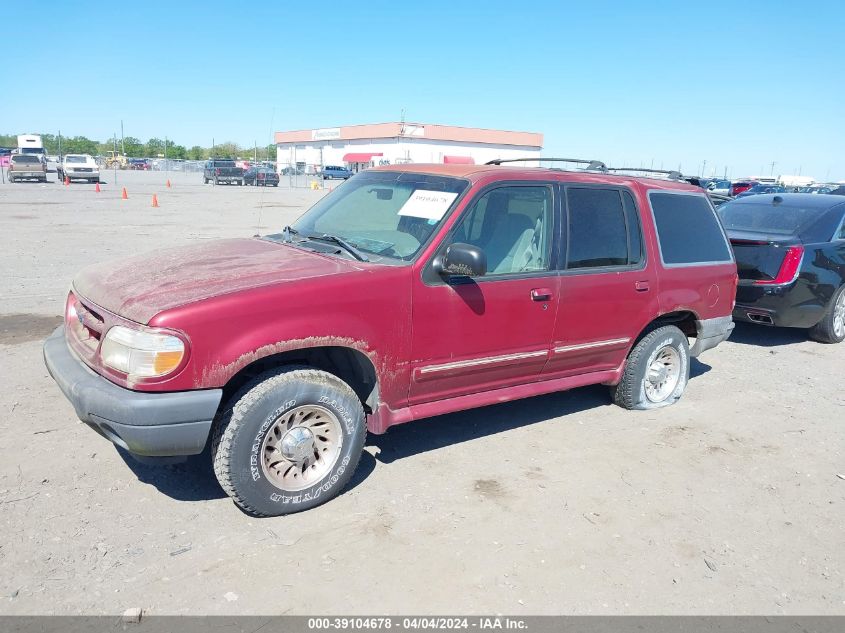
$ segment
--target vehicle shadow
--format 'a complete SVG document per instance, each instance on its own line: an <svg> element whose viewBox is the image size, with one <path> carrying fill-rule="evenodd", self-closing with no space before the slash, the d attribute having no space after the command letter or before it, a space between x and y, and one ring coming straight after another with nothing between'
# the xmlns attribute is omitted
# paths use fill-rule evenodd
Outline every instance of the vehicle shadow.
<svg viewBox="0 0 845 633"><path fill-rule="evenodd" d="M807 331L799 328L792 328L765 326L742 322L736 322L735 328L728 341L733 343L765 347L772 347L795 344L808 341Z"/></svg>
<svg viewBox="0 0 845 633"><path fill-rule="evenodd" d="M346 494L364 482L374 470L377 462L384 464L459 443L471 441L502 432L520 428L600 407L613 406L607 386L594 385L434 417L398 426L381 436L370 435L366 450L362 454L354 475L341 494ZM210 445L202 453L173 463L166 459L139 459L120 448L115 449L139 481L153 486L161 493L179 501L199 501L225 498L226 494L219 485L213 470ZM694 379L710 371L712 367L692 357L690 364L690 378Z"/></svg>
<svg viewBox="0 0 845 633"><path fill-rule="evenodd" d="M139 481L153 486L160 492L176 500L185 501L199 501L223 498L227 496L219 485L213 471L209 446L201 454L187 457L181 461L154 458L150 459L139 459L121 448L116 447L118 453Z"/></svg>
<svg viewBox="0 0 845 633"><path fill-rule="evenodd" d="M598 385L518 400L434 417L394 427L382 436L370 436L370 443L378 447L377 460L386 464L397 460L440 449L447 446L479 439L485 437L603 406L612 406L606 387Z"/></svg>
<svg viewBox="0 0 845 633"><path fill-rule="evenodd" d="M210 445L200 454L183 458L136 458L122 448L115 447L118 453L140 482L154 486L159 492L173 499L181 501L204 501L225 498L226 494L220 486L213 470ZM342 495L358 486L372 473L377 463L370 452L364 450L353 477L344 489Z"/></svg>
<svg viewBox="0 0 845 633"><path fill-rule="evenodd" d="M608 387L600 384L488 406L434 417L393 427L383 436L371 436L368 445L379 448L375 459L383 463L387 463L463 442L471 441L503 432L524 427L596 408L613 406ZM690 364L690 378L693 379L710 371L712 367L693 358Z"/></svg>

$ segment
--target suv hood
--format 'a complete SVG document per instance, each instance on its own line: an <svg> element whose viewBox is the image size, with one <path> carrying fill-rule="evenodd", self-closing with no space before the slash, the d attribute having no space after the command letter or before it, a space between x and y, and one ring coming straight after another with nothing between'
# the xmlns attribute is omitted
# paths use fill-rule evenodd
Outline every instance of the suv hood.
<svg viewBox="0 0 845 633"><path fill-rule="evenodd" d="M352 262L319 255L281 244L254 238L214 240L203 244L163 249L118 261L92 265L79 273L73 283L74 291L82 297L103 308L130 320L146 324L159 312L211 297L288 281L294 281L346 272L355 268Z"/></svg>

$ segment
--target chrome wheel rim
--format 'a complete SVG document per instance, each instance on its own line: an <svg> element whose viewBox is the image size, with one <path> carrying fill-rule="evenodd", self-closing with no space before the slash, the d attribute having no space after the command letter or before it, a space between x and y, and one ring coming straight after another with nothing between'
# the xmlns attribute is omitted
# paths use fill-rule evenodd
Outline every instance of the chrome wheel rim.
<svg viewBox="0 0 845 633"><path fill-rule="evenodd" d="M656 352L647 370L644 383L645 389L645 394L649 401L656 403L666 400L675 390L680 380L681 368L681 358L679 352L670 345L666 345Z"/></svg>
<svg viewBox="0 0 845 633"><path fill-rule="evenodd" d="M261 447L262 470L269 481L282 490L294 492L310 487L324 478L338 461L343 440L342 428L336 416L326 408L315 405L304 405L285 412L272 423L266 434Z"/></svg>
<svg viewBox="0 0 845 633"><path fill-rule="evenodd" d="M834 307L833 322L833 329L836 336L838 338L845 336L845 289L840 294Z"/></svg>

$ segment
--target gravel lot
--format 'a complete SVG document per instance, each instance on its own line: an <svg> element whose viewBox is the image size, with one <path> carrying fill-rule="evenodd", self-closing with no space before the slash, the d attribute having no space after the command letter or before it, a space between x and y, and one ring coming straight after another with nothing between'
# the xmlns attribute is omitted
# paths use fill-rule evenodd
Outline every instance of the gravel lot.
<svg viewBox="0 0 845 633"><path fill-rule="evenodd" d="M60 320L64 297L74 273L85 264L164 246L281 228L323 194L314 191L201 185L201 174L171 174L172 189L164 187L165 173L122 172L98 194L91 184L0 184L0 356L0 614L114 614L138 606L153 614L475 613L554 614L845 614L843 526L845 522L845 347L810 342L802 332L738 325L732 340L695 361L687 393L677 406L653 412L628 412L611 405L605 388L592 387L416 422L371 438L350 490L326 505L291 517L259 520L245 516L221 493L205 454L180 465L153 467L138 464L80 423L42 365L40 343ZM151 194L156 192L161 208L151 208ZM119 199L124 185L130 199Z"/></svg>

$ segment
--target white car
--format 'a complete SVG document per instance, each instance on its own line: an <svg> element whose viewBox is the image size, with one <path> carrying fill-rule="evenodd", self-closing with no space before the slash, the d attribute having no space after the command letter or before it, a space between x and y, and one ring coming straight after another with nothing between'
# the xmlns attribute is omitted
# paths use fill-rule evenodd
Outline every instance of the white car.
<svg viewBox="0 0 845 633"><path fill-rule="evenodd" d="M49 173L57 173L58 169L59 157L52 155L46 155L47 171Z"/></svg>
<svg viewBox="0 0 845 633"><path fill-rule="evenodd" d="M719 195L727 196L731 196L731 181L727 180L715 180L710 183L707 188L708 192Z"/></svg>
<svg viewBox="0 0 845 633"><path fill-rule="evenodd" d="M58 177L60 181L67 179L71 181L76 179L99 183L100 179L100 173L99 166L91 155L83 154L69 154L64 156L62 161L58 167Z"/></svg>

